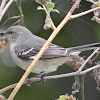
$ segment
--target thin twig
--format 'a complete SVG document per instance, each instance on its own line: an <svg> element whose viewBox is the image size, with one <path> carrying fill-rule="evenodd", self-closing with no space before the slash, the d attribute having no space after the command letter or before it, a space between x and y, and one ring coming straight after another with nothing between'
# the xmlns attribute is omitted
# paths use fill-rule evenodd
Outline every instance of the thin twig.
<svg viewBox="0 0 100 100"><path fill-rule="evenodd" d="M76 7L80 2L82 0L77 0L66 16L63 20L53 32L42 48L39 52L36 57L26 71L20 80L17 85L12 92L8 99L9 100L13 100L14 97L22 85L23 83L30 73L35 65L38 61L44 52L52 41L63 27L70 19L71 14L72 14Z"/></svg>
<svg viewBox="0 0 100 100"><path fill-rule="evenodd" d="M84 75L89 72L95 69L100 68L100 65L95 65L97 66L94 66L90 68L79 73L76 72L78 71L75 72L63 74L58 75L48 76L44 77L45 80L56 79L61 78L74 76L79 75ZM17 87L15 86L19 83L15 83L15 84L10 85L0 90L0 94L4 93L6 91L15 87ZM32 78L28 80L24 80L26 81L23 83L23 85L26 84L34 82L39 81L42 79L40 78Z"/></svg>
<svg viewBox="0 0 100 100"><path fill-rule="evenodd" d="M12 26L16 25L16 24L20 23L20 19L19 18L16 22L11 25Z"/></svg>
<svg viewBox="0 0 100 100"><path fill-rule="evenodd" d="M92 3L96 5L97 5L97 2L95 2L92 0L85 0Z"/></svg>
<svg viewBox="0 0 100 100"><path fill-rule="evenodd" d="M81 74L81 90L82 100L85 100L84 89L84 75L85 77L84 73L82 76Z"/></svg>
<svg viewBox="0 0 100 100"><path fill-rule="evenodd" d="M24 24L23 15L21 3L21 0L19 0L19 10L21 15L21 19L20 24L23 25Z"/></svg>
<svg viewBox="0 0 100 100"><path fill-rule="evenodd" d="M10 18L8 9L7 11L7 18L8 20ZM7 22L7 29L9 26L9 20Z"/></svg>
<svg viewBox="0 0 100 100"><path fill-rule="evenodd" d="M16 19L20 18L22 16L18 15L20 16L15 16L11 17L4 22L1 27L2 29L4 26L9 20Z"/></svg>
<svg viewBox="0 0 100 100"><path fill-rule="evenodd" d="M14 0L10 0L4 8L1 14L0 15L0 23L5 13Z"/></svg>
<svg viewBox="0 0 100 100"><path fill-rule="evenodd" d="M96 54L94 53L98 53L97 52L100 48L97 48L85 61L82 65L78 70L77 72L80 73L89 60Z"/></svg>
<svg viewBox="0 0 100 100"><path fill-rule="evenodd" d="M100 65L95 65L97 66L94 66L88 69L81 72L80 71L80 75L83 75L91 71L92 70L99 68L100 68Z"/></svg>
<svg viewBox="0 0 100 100"><path fill-rule="evenodd" d="M99 9L100 9L100 5L99 7L93 8L91 9L78 14L72 15L69 17L72 19L76 19L74 18L80 17L87 14Z"/></svg>

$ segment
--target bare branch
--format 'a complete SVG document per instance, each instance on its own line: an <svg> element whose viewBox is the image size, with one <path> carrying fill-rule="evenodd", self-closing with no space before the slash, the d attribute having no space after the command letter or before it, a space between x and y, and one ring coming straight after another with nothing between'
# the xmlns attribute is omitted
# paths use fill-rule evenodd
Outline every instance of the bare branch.
<svg viewBox="0 0 100 100"><path fill-rule="evenodd" d="M2 2L0 8L0 16L1 14L1 13L7 1L8 0L2 0Z"/></svg>
<svg viewBox="0 0 100 100"><path fill-rule="evenodd" d="M4 26L9 20L16 19L20 18L22 16L18 15L20 16L15 16L11 17L4 22L1 27L2 29Z"/></svg>
<svg viewBox="0 0 100 100"><path fill-rule="evenodd" d="M14 0L10 0L5 7L0 15L0 23L5 13Z"/></svg>
<svg viewBox="0 0 100 100"><path fill-rule="evenodd" d="M93 0L85 0L92 3L96 5L98 3L93 1Z"/></svg>
<svg viewBox="0 0 100 100"><path fill-rule="evenodd" d="M100 65L95 65L97 66L94 66L88 69L81 72L80 71L80 75L83 75L91 71L92 70L99 68L100 68Z"/></svg>
<svg viewBox="0 0 100 100"><path fill-rule="evenodd" d="M89 13L94 11L98 9L100 9L100 5L99 7L94 8L83 12L78 14L72 15L69 17L72 19L76 19L74 18L80 17Z"/></svg>
<svg viewBox="0 0 100 100"><path fill-rule="evenodd" d="M85 100L84 89L84 76L86 75L82 75L81 78L81 90L82 100Z"/></svg>
<svg viewBox="0 0 100 100"><path fill-rule="evenodd" d="M20 23L20 19L19 18L16 22L11 25L12 26L16 25L16 24Z"/></svg>
<svg viewBox="0 0 100 100"><path fill-rule="evenodd" d="M83 69L86 64L94 55L100 48L97 48L85 61L82 65L78 70L77 72L80 73L82 69Z"/></svg>
<svg viewBox="0 0 100 100"><path fill-rule="evenodd" d="M19 0L19 9L21 16L20 24L23 25L23 20L24 22L23 18L23 15L21 3L21 0Z"/></svg>
<svg viewBox="0 0 100 100"><path fill-rule="evenodd" d="M79 75L83 75L95 69L100 68L100 65L95 65L97 66L94 66L90 68L79 73L77 71L75 72L63 74L58 75L48 76L44 77L45 80L56 79L61 78L74 76ZM15 83L15 84L10 85L0 90L0 94L5 92L6 91L11 89L15 87L17 87L15 86L19 83ZM28 79L24 81L23 85L26 84L33 82L40 81L41 79L42 78L37 78L33 77L35 78Z"/></svg>

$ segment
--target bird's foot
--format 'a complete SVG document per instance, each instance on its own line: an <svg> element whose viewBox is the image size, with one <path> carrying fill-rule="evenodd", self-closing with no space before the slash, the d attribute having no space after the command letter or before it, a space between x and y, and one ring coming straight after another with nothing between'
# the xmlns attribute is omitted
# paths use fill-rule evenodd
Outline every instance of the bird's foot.
<svg viewBox="0 0 100 100"><path fill-rule="evenodd" d="M26 81L28 81L27 86L31 87L31 85L33 81L32 82L33 78L42 78L40 80L42 83L42 85L47 82L46 81L44 78L45 74L46 73L42 72L40 73L34 77L30 78L27 78Z"/></svg>
<svg viewBox="0 0 100 100"><path fill-rule="evenodd" d="M47 75L43 72L41 72L35 77L40 78L42 79L40 80L42 83L42 85L47 82L46 81L44 78L45 75Z"/></svg>

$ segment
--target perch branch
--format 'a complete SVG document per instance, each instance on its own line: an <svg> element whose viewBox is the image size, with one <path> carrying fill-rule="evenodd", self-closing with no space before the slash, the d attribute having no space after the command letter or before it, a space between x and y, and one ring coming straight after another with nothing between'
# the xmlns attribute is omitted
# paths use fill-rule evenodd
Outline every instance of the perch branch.
<svg viewBox="0 0 100 100"><path fill-rule="evenodd" d="M61 78L74 76L79 75L84 75L89 72L95 69L100 68L100 65L95 65L97 66L94 66L90 68L79 73L77 71L75 72L63 74L58 75L48 76L44 77L45 80L56 79ZM0 90L0 94L4 93L4 92L13 88L16 87L17 83L10 85ZM25 80L23 84L23 85L26 84L31 83L29 82L34 82L39 81L42 79L40 78L32 78L28 80Z"/></svg>

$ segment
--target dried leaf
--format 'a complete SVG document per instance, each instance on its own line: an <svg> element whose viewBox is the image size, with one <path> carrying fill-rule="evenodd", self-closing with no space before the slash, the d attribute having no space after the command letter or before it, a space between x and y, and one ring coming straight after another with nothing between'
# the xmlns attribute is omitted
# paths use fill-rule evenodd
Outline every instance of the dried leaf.
<svg viewBox="0 0 100 100"><path fill-rule="evenodd" d="M73 59L73 60L65 62L74 70L75 70L79 69L84 62L84 61L83 57L77 56L76 55Z"/></svg>
<svg viewBox="0 0 100 100"><path fill-rule="evenodd" d="M43 28L46 30L51 28L52 30L53 28L51 22L50 16L48 15L47 15L45 20L45 24Z"/></svg>

